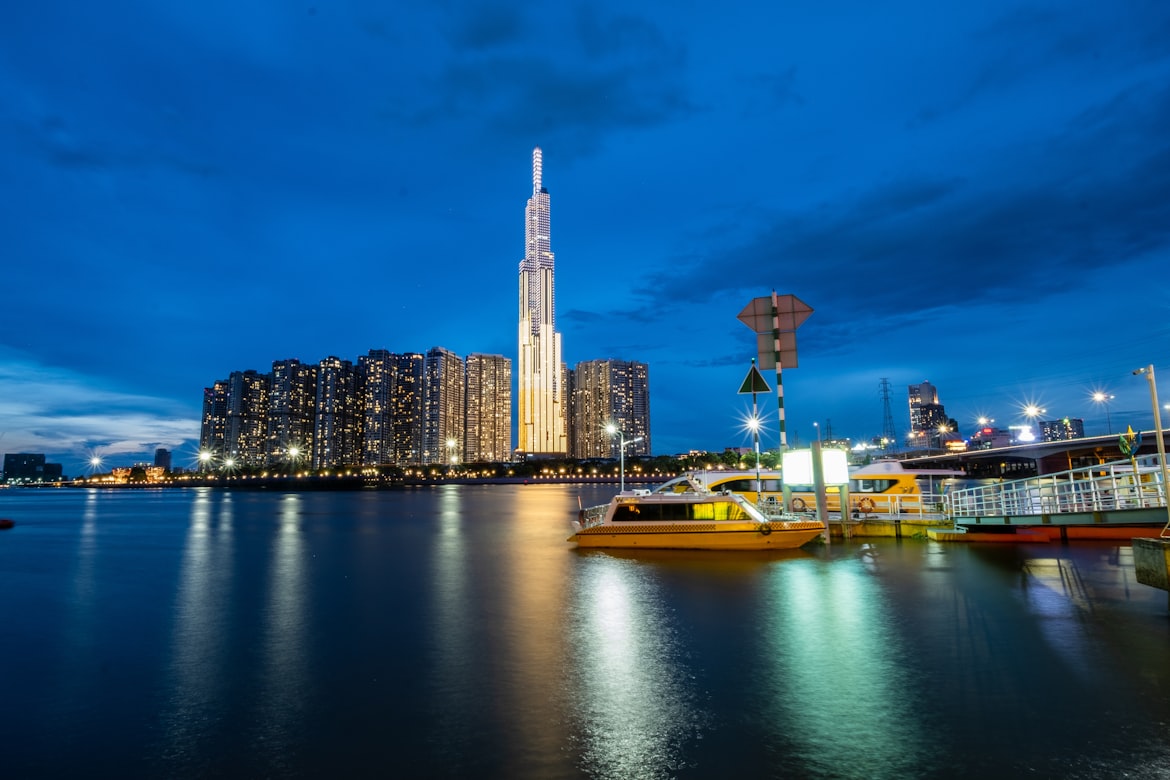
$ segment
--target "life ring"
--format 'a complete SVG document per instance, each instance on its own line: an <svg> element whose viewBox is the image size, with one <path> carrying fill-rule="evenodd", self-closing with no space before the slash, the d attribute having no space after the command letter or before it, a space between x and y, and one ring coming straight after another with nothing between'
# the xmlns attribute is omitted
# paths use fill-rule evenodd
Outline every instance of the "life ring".
<svg viewBox="0 0 1170 780"><path fill-rule="evenodd" d="M802 499L798 497L796 497L791 500L791 507L792 511L797 512L801 512L806 510L807 508L806 502Z"/></svg>
<svg viewBox="0 0 1170 780"><path fill-rule="evenodd" d="M771 523L765 522L760 524L759 529L760 533L765 536L769 535L772 531L770 524Z"/></svg>
<svg viewBox="0 0 1170 780"><path fill-rule="evenodd" d="M862 497L858 502L857 506L860 511L867 514L873 513L875 511L876 507L875 503L872 498L866 497Z"/></svg>

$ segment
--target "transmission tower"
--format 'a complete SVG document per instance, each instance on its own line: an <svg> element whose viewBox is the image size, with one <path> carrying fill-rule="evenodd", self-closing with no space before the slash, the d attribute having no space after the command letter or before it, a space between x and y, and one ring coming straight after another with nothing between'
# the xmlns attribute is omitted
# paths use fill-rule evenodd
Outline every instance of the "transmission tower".
<svg viewBox="0 0 1170 780"><path fill-rule="evenodd" d="M883 412L882 435L887 447L896 449L897 441L891 409L890 400L890 384L888 378L882 378L880 381L880 390L883 406Z"/></svg>

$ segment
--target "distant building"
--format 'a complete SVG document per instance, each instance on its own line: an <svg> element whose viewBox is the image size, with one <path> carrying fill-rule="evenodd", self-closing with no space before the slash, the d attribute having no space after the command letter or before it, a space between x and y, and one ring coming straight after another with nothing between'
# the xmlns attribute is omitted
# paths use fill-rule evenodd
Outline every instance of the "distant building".
<svg viewBox="0 0 1170 780"><path fill-rule="evenodd" d="M370 350L367 355L359 356L357 369L361 398L359 406L362 440L361 465L376 465L393 463L393 395L395 380L395 363L392 354L386 350Z"/></svg>
<svg viewBox="0 0 1170 780"><path fill-rule="evenodd" d="M503 462L512 458L512 362L504 356L473 353L466 359L465 428L464 459L468 462Z"/></svg>
<svg viewBox="0 0 1170 780"><path fill-rule="evenodd" d="M944 406L940 403L937 390L928 380L919 384L908 386L910 429L908 444L911 448L940 449L946 447L946 442L957 440L957 422L947 417Z"/></svg>
<svg viewBox="0 0 1170 780"><path fill-rule="evenodd" d="M991 426L982 426L969 439L968 448L973 450L982 449L990 449L1010 446L1013 442L1013 436L1011 431Z"/></svg>
<svg viewBox="0 0 1170 780"><path fill-rule="evenodd" d="M211 387L204 387L201 424L200 451L220 456L225 452L225 447L228 413L228 380L216 380Z"/></svg>
<svg viewBox="0 0 1170 780"><path fill-rule="evenodd" d="M158 468L165 472L170 472L172 468L172 454L170 450L165 448L157 448L154 457L153 466Z"/></svg>
<svg viewBox="0 0 1170 780"><path fill-rule="evenodd" d="M293 466L311 462L315 430L317 377L317 366L303 364L297 359L273 361L269 397L269 410L266 433L267 460L269 465L285 464Z"/></svg>
<svg viewBox="0 0 1170 780"><path fill-rule="evenodd" d="M271 375L253 370L231 372L229 376L227 391L227 422L224 444L225 457L232 458L238 467L262 467L268 462L267 439L269 412L269 395Z"/></svg>
<svg viewBox="0 0 1170 780"><path fill-rule="evenodd" d="M1039 427L1042 440L1046 442L1051 442L1084 438L1084 429L1083 420L1079 418L1066 418L1056 420L1039 422Z"/></svg>
<svg viewBox="0 0 1170 780"><path fill-rule="evenodd" d="M648 366L639 362L615 360L581 361L571 373L572 397L572 423L570 427L573 444L572 456L579 459L598 458L619 458L621 437L607 433L607 426L614 425L622 432L627 443L625 455L649 455L651 451Z"/></svg>
<svg viewBox="0 0 1170 780"><path fill-rule="evenodd" d="M451 351L441 347L434 347L426 353L424 364L423 403L423 449L422 464L444 464L458 462L462 460L464 440L465 370L464 361Z"/></svg>
<svg viewBox="0 0 1170 780"><path fill-rule="evenodd" d="M425 356L419 353L403 353L394 355L395 370L394 387L392 395L393 417L393 431L392 462L401 466L422 464L424 407L423 402Z"/></svg>
<svg viewBox="0 0 1170 780"><path fill-rule="evenodd" d="M5 454L3 465L3 480L8 483L32 483L53 482L62 480L62 464L46 463L45 454L17 453L15 454Z"/></svg>
<svg viewBox="0 0 1170 780"><path fill-rule="evenodd" d="M351 361L331 356L320 361L317 368L316 410L312 456L312 466L316 469L357 465L360 440L358 411L357 374Z"/></svg>

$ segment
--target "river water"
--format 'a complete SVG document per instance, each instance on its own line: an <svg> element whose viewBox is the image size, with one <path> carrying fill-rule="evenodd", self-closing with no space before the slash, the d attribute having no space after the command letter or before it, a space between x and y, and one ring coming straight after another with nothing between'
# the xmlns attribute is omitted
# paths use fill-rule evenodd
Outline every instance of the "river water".
<svg viewBox="0 0 1170 780"><path fill-rule="evenodd" d="M785 553L581 552L565 541L578 502L602 503L613 487L533 485L435 487L387 491L281 493L213 490L0 490L0 513L18 524L0 535L0 773L5 777L88 777L863 778L1170 778L1170 612L1166 593L1136 582L1128 544L988 545L861 539Z"/></svg>

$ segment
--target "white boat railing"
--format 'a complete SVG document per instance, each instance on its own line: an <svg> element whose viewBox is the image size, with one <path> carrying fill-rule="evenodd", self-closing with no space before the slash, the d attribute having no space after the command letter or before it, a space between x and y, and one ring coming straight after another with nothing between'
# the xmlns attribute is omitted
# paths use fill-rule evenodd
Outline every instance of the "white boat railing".
<svg viewBox="0 0 1170 780"><path fill-rule="evenodd" d="M947 497L943 494L931 493L892 495L863 493L859 494L851 493L848 501L853 508L850 513L856 519L903 519L907 518L928 519L940 519L946 516ZM759 502L759 508L771 518L783 514L781 500L774 496L766 496ZM806 504L805 514L815 514L815 501L811 499L804 499ZM863 511L861 507L863 498L871 498L874 507L869 511ZM831 509L829 514L840 515L838 509Z"/></svg>
<svg viewBox="0 0 1170 780"><path fill-rule="evenodd" d="M1069 513L1087 513L1130 509L1166 507L1166 488L1157 455L1149 455L1130 460L1112 462L1036 477L952 491L946 499L952 517L983 517L1045 515Z"/></svg>

